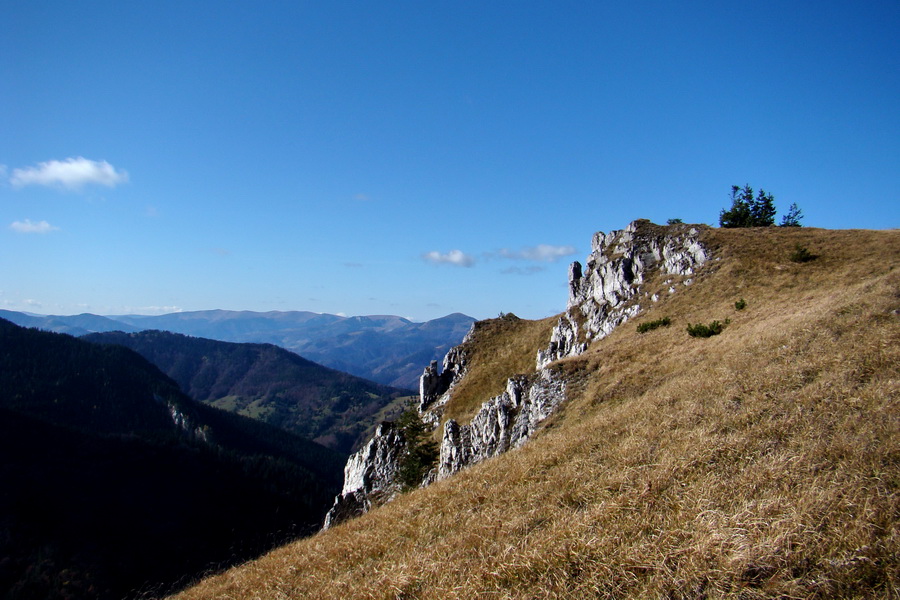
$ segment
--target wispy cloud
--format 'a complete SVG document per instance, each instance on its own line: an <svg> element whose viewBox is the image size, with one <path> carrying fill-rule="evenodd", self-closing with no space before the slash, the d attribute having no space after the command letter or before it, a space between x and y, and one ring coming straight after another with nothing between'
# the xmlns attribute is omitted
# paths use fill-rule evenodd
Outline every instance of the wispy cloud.
<svg viewBox="0 0 900 600"><path fill-rule="evenodd" d="M497 252L497 255L503 258L517 260L524 260L540 262L556 262L563 258L570 256L576 253L576 249L572 246L566 245L562 246L543 244L535 246L525 247L518 250L502 249Z"/></svg>
<svg viewBox="0 0 900 600"><path fill-rule="evenodd" d="M15 188L20 188L31 185L36 185L69 190L78 190L87 185L92 184L113 187L128 181L128 173L123 170L118 170L106 161L95 161L80 157L61 160L52 160L38 163L36 166L13 169L10 178L11 185Z"/></svg>
<svg viewBox="0 0 900 600"><path fill-rule="evenodd" d="M15 221L8 227L17 233L32 234L44 234L59 230L58 227L53 226L44 220L38 222L34 222L29 219L25 219L24 221Z"/></svg>
<svg viewBox="0 0 900 600"><path fill-rule="evenodd" d="M423 259L427 262L434 264L447 264L464 267L472 267L475 263L475 258L457 249L455 249L446 253L442 253L437 251L433 251L423 254Z"/></svg>
<svg viewBox="0 0 900 600"><path fill-rule="evenodd" d="M525 266L527 267L511 266L501 271L502 274L517 275L533 275L545 271L546 267L535 265Z"/></svg>
<svg viewBox="0 0 900 600"><path fill-rule="evenodd" d="M362 193L358 193L353 196L354 200L362 202L366 202L371 201L371 197L369 195Z"/></svg>

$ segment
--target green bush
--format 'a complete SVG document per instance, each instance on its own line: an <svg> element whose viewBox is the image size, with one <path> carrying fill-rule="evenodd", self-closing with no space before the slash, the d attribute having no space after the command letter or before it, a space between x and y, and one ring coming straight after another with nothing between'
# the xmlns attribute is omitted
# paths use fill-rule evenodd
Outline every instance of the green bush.
<svg viewBox="0 0 900 600"><path fill-rule="evenodd" d="M665 317L652 321L642 323L637 325L637 333L645 333L649 331L653 330L662 326L669 326L671 323L671 319L668 317Z"/></svg>
<svg viewBox="0 0 900 600"><path fill-rule="evenodd" d="M439 457L439 448L437 442L433 440L416 407L411 405L395 422L406 442L406 449L400 461L398 472L398 479L404 491L417 488L431 469L436 465Z"/></svg>
<svg viewBox="0 0 900 600"><path fill-rule="evenodd" d="M803 263L811 261L817 258L817 256L813 255L807 248L799 244L797 244L794 250L789 257L792 262Z"/></svg>
<svg viewBox="0 0 900 600"><path fill-rule="evenodd" d="M747 304L746 305L746 301L742 298L739 299L739 300L735 302L734 306L736 310L740 311L745 309Z"/></svg>
<svg viewBox="0 0 900 600"><path fill-rule="evenodd" d="M688 324L687 331L691 337L698 337L707 338L721 333L730 322L730 319L726 319L724 323L717 320L713 321L707 325L702 323L694 324Z"/></svg>

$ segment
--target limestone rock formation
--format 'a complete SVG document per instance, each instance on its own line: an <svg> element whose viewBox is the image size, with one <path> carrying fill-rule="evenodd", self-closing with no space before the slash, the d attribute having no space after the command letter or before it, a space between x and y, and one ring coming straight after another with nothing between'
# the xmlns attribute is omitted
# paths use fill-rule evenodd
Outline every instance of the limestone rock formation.
<svg viewBox="0 0 900 600"><path fill-rule="evenodd" d="M708 260L708 251L700 243L698 229L689 225L659 226L639 219L620 231L594 234L591 252L584 267L577 261L570 266L567 310L559 319L546 349L538 352L536 369L533 373L509 378L505 392L484 402L469 424L461 425L451 418L443 426L438 466L422 481L424 485L523 444L566 398L566 384L561 374L550 363L561 358L582 354L591 342L607 336L614 328L640 312L639 298L645 296L656 303L660 296L641 287L657 271L671 277L660 285L669 286L673 277L691 275ZM387 423L380 426L368 445L350 458L346 467L344 488L327 517L326 528L392 498L401 488L395 480L407 447L402 432ZM465 348L475 332L474 325L461 344L448 352L439 371L435 360L426 368L421 377L418 409L424 423L433 428L440 426L444 407L452 398L454 386L466 376L468 364Z"/></svg>
<svg viewBox="0 0 900 600"><path fill-rule="evenodd" d="M441 405L447 400L447 393L455 383L459 381L465 373L467 358L463 349L472 334L472 329L459 345L449 349L442 362L442 368L438 372L437 361L432 361L430 365L426 367L420 379L420 394L419 411L423 412L432 407Z"/></svg>
<svg viewBox="0 0 900 600"><path fill-rule="evenodd" d="M619 325L639 313L642 307L636 302L644 282L655 269L667 275L688 276L708 260L708 253L699 240L699 229L688 225L659 227L646 220L636 220L623 229L607 233L597 232L592 239L592 251L583 267L578 261L571 265L569 275L569 297L566 310L555 327L548 347L537 355L537 369L559 359L582 354L591 342L607 336Z"/></svg>
<svg viewBox="0 0 900 600"><path fill-rule="evenodd" d="M452 418L445 423L440 450L438 478L444 478L465 467L502 453L523 443L534 433L538 424L551 415L565 399L565 382L550 369L543 369L532 377L520 376L508 379L506 391L484 403L469 425L460 425Z"/></svg>
<svg viewBox="0 0 900 600"><path fill-rule="evenodd" d="M364 447L349 458L344 470L344 483L342 491L336 498L334 504L327 514L324 525L325 529L345 520L365 513L373 506L389 501L399 490L399 484L395 481L401 457L406 447L406 442L401 433L392 423L384 422L377 427L374 436Z"/></svg>

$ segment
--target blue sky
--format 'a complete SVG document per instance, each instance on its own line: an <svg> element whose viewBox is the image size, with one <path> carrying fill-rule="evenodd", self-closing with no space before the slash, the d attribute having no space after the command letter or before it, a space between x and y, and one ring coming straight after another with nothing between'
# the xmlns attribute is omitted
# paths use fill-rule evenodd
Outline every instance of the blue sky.
<svg viewBox="0 0 900 600"><path fill-rule="evenodd" d="M50 314L121 314L210 309L299 310L349 314L396 314L422 321L458 311L483 319L503 311L537 319L565 309L567 265L587 255L593 232L620 229L636 218L716 224L732 184L766 188L782 213L794 201L802 208L807 227L895 229L900 223L900 2L891 1L843 2L480 2L6 2L0 29L0 308Z"/></svg>

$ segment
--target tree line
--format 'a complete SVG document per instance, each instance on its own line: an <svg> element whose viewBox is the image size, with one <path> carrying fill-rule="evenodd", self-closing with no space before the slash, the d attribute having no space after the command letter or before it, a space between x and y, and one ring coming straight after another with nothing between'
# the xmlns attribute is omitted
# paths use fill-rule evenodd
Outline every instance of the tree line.
<svg viewBox="0 0 900 600"><path fill-rule="evenodd" d="M722 228L757 227L766 227L775 225L775 216L777 211L774 202L774 196L761 188L755 196L753 188L748 184L742 187L733 184L731 191L731 208L720 212L719 223ZM782 218L780 226L785 227L800 227L803 215L796 203L792 203L787 212Z"/></svg>

